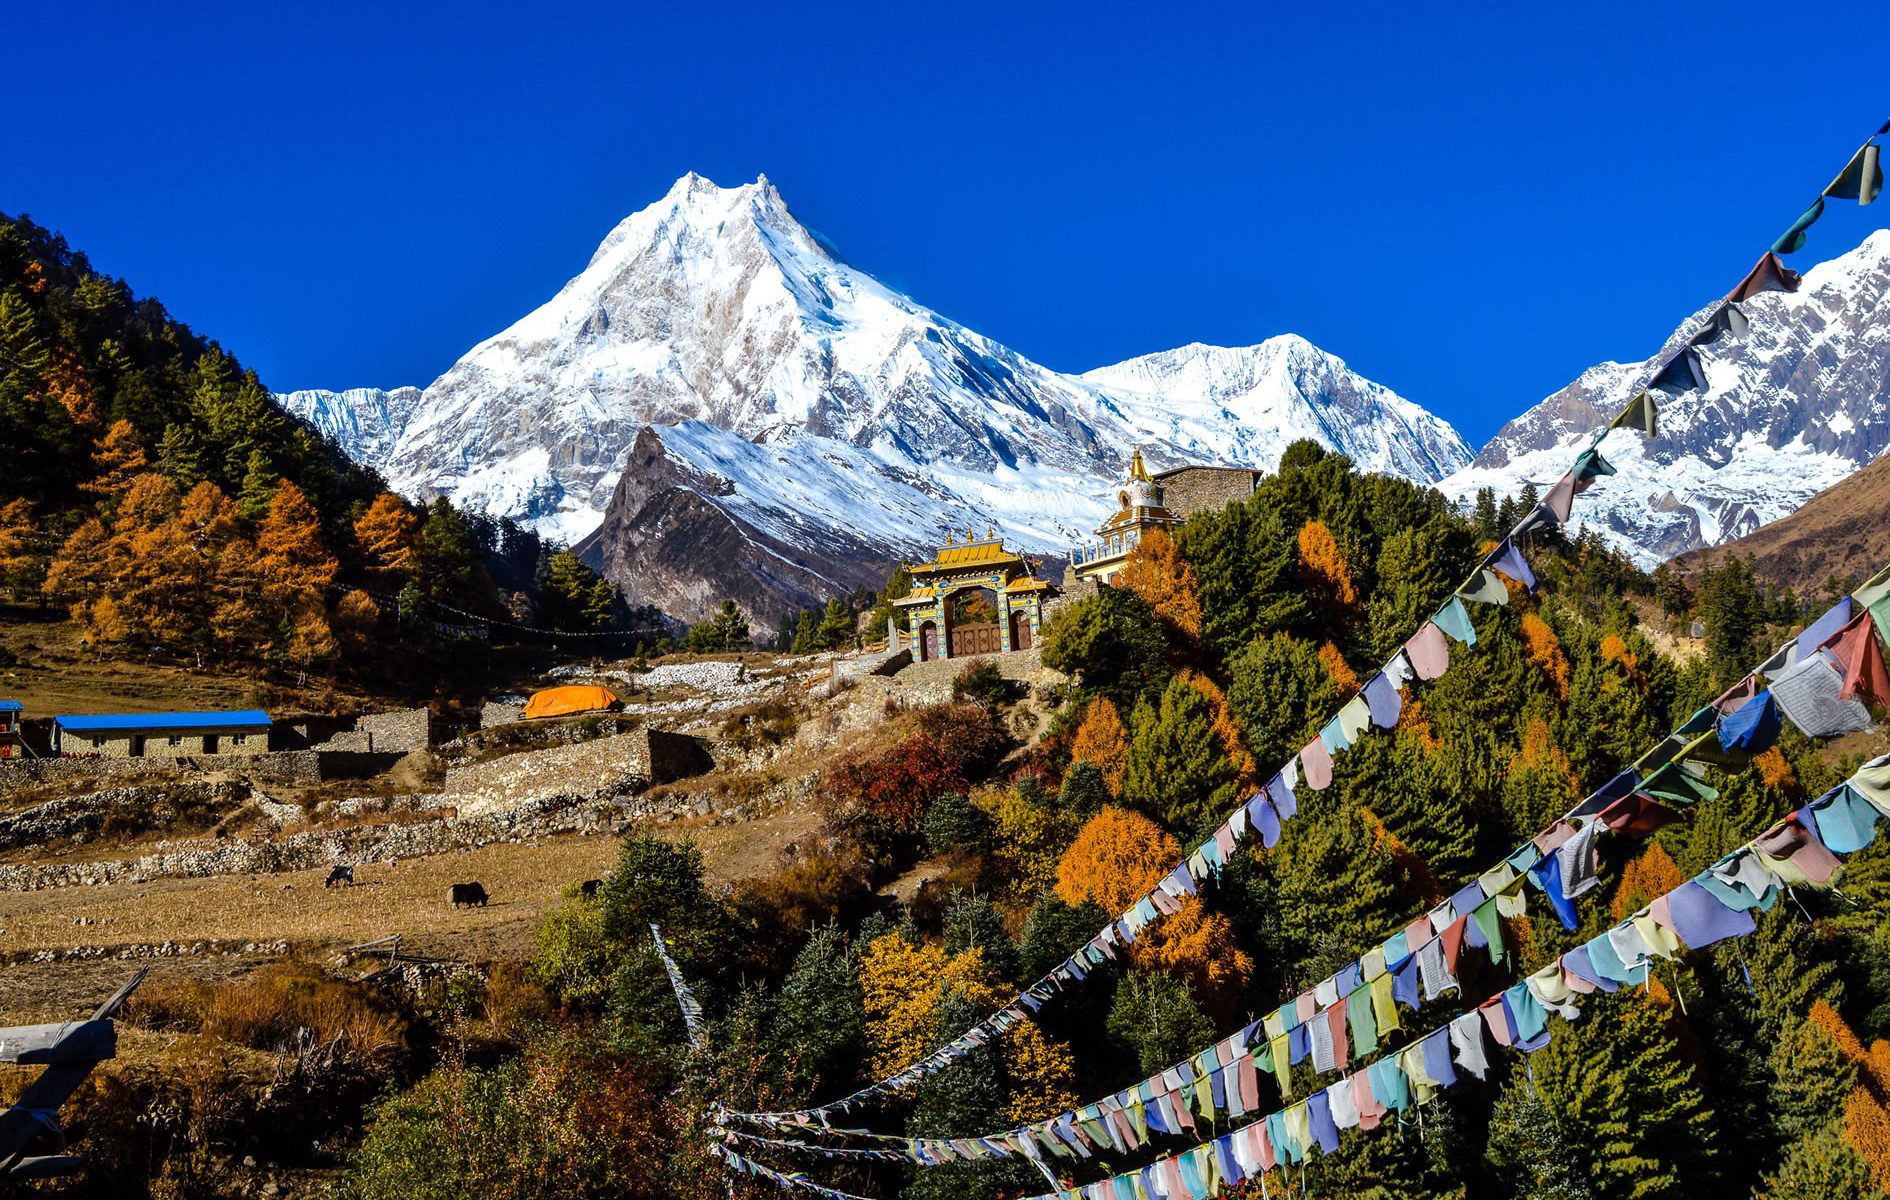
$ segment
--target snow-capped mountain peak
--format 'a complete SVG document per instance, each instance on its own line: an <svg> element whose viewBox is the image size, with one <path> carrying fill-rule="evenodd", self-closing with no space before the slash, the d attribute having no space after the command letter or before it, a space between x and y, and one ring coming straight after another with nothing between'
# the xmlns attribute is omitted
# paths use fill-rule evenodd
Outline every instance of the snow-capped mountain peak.
<svg viewBox="0 0 1890 1200"><path fill-rule="evenodd" d="M1469 451L1448 425L1292 334L1240 349L1193 345L1075 376L1056 373L894 291L844 260L796 219L767 177L727 189L693 173L610 231L583 269L543 305L476 346L410 404L383 404L375 437L356 435L342 415L354 402L337 393L294 393L284 403L323 422L358 459L382 469L396 489L519 518L572 542L600 526L629 465L684 487L728 464L792 479L730 477L737 492L710 498L781 555L825 538L886 559L922 549L955 525L995 523L1024 548L1059 553L1099 522L1133 445L1159 465L1208 461L1270 467L1293 438L1309 435L1369 467L1432 482L1469 461ZM886 493L862 511L861 479ZM755 458L727 438L779 449ZM632 486L628 495L648 505L650 489ZM695 596L658 598L689 610Z"/></svg>

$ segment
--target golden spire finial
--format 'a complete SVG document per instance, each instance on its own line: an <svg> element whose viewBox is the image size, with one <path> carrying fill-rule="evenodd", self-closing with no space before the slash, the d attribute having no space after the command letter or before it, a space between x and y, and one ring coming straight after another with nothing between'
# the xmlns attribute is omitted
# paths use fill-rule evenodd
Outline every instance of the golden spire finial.
<svg viewBox="0 0 1890 1200"><path fill-rule="evenodd" d="M1133 450L1130 468L1130 479L1145 482L1150 481L1139 446Z"/></svg>
<svg viewBox="0 0 1890 1200"><path fill-rule="evenodd" d="M968 544L976 540L975 533L975 526L968 524L966 534Z"/></svg>
<svg viewBox="0 0 1890 1200"><path fill-rule="evenodd" d="M995 529L993 525L987 525L987 539L994 540L996 539Z"/></svg>
<svg viewBox="0 0 1890 1200"><path fill-rule="evenodd" d="M954 532L948 528L947 535L947 546L955 544Z"/></svg>

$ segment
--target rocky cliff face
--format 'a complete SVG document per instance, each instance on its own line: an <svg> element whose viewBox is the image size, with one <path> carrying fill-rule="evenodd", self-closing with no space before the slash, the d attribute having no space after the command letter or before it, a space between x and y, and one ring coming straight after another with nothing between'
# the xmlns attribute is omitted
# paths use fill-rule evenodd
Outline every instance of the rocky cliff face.
<svg viewBox="0 0 1890 1200"><path fill-rule="evenodd" d="M1743 304L1751 326L1744 338L1723 338L1701 349L1708 386L1662 403L1659 437L1649 442L1624 432L1611 435L1602 451L1620 473L1601 481L1575 504L1576 524L1596 527L1648 567L1687 550L1729 542L1787 514L1890 448L1890 231L1879 231L1849 254L1808 269L1797 293L1765 293ZM1505 426L1469 466L1439 486L1462 499L1486 485L1511 495L1529 480L1544 488L1561 474L1592 430L1611 418L1665 357L1699 327L1700 313L1677 328L1661 353L1640 364L1602 363Z"/></svg>
<svg viewBox="0 0 1890 1200"><path fill-rule="evenodd" d="M527 520L549 534L577 541L635 595L691 618L725 595L768 594L797 603L878 578L887 560L924 551L948 530L997 525L1016 546L1053 553L1084 537L1105 514L1131 447L1140 443L1154 465L1211 460L1269 467L1294 436L1312 436L1371 467L1431 482L1468 461L1469 451L1448 425L1300 339L1286 336L1240 350L1192 346L1078 377L1053 372L879 284L797 222L767 180L726 189L692 174L610 233L584 270L545 305L471 351L409 405L407 392L297 393L283 398L402 490Z"/></svg>

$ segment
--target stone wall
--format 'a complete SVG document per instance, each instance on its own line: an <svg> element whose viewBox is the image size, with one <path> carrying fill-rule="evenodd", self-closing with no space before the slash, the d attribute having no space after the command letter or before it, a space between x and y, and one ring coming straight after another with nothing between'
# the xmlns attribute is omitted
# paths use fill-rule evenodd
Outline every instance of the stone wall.
<svg viewBox="0 0 1890 1200"><path fill-rule="evenodd" d="M1214 466L1188 466L1156 477L1163 489L1163 505L1171 512L1184 519L1202 511L1218 511L1231 502L1244 501L1252 495L1261 476L1260 472L1245 468Z"/></svg>
<svg viewBox="0 0 1890 1200"><path fill-rule="evenodd" d="M318 750L338 750L360 752L404 752L427 749L431 741L431 721L429 711L423 707L364 715L356 720L352 729L338 732L314 748Z"/></svg>
<svg viewBox="0 0 1890 1200"><path fill-rule="evenodd" d="M1029 650L968 658L915 663L900 670L890 680L890 695L909 704L918 705L945 703L951 701L952 685L957 676L971 665L989 662L996 665L1002 677L1033 687L1041 684L1060 682L1067 677L1042 665L1040 648L1034 647Z"/></svg>
<svg viewBox="0 0 1890 1200"><path fill-rule="evenodd" d="M293 784L314 784L333 779L358 778L385 770L402 756L398 753L317 750L309 749L240 756L215 755L168 758L56 758L0 761L0 796L34 785L83 785L130 777L184 773L232 772L256 779Z"/></svg>
<svg viewBox="0 0 1890 1200"><path fill-rule="evenodd" d="M493 701L486 701L482 707L479 728L486 729L519 722L524 720L524 706L520 704L512 704Z"/></svg>

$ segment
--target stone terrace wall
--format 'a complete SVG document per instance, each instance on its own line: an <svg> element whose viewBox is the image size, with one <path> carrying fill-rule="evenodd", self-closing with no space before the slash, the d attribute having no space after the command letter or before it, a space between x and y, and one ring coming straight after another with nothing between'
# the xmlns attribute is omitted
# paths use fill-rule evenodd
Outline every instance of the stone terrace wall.
<svg viewBox="0 0 1890 1200"><path fill-rule="evenodd" d="M397 752L304 749L253 755L206 755L171 758L57 758L0 761L0 796L37 784L84 785L136 776L193 773L230 772L261 780L292 784L313 784L336 779L358 778L385 770L402 756Z"/></svg>
<svg viewBox="0 0 1890 1200"><path fill-rule="evenodd" d="M593 793L603 789L636 790L652 782L650 742L642 729L631 733L512 754L483 763L448 769L445 781L446 803L456 804L464 815L500 810L539 796L564 792Z"/></svg>
<svg viewBox="0 0 1890 1200"><path fill-rule="evenodd" d="M431 738L431 724L429 712L425 707L364 715L357 719L352 730L338 732L314 749L362 752L388 752L401 753L429 748Z"/></svg>

